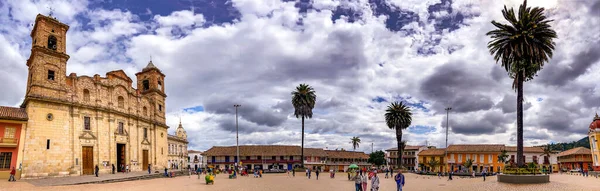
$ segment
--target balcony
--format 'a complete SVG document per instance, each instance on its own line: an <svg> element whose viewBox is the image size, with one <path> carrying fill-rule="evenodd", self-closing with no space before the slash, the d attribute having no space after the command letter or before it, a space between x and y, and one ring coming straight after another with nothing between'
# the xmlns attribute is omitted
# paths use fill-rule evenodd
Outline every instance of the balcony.
<svg viewBox="0 0 600 191"><path fill-rule="evenodd" d="M18 139L12 138L4 138L0 137L0 147L17 147L18 143Z"/></svg>
<svg viewBox="0 0 600 191"><path fill-rule="evenodd" d="M304 160L304 164L309 164L314 165L323 164L323 165L327 163L324 161L316 161L312 160L310 161Z"/></svg>
<svg viewBox="0 0 600 191"><path fill-rule="evenodd" d="M247 164L270 164L277 163L281 164L294 163L299 163L302 161L298 160L281 160L263 159L252 159L248 160L241 160L242 164L242 165ZM227 160L229 161L223 160L219 160L211 161L213 160L208 160L207 163L210 164L233 164L236 162L233 160Z"/></svg>

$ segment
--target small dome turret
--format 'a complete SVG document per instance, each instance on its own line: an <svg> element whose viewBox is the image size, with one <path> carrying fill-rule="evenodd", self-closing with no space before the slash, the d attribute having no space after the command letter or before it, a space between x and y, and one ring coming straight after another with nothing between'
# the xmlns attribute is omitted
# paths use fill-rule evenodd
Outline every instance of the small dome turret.
<svg viewBox="0 0 600 191"><path fill-rule="evenodd" d="M589 125L591 126L589 126L590 130L600 129L600 118L596 112L595 118L594 116L593 122Z"/></svg>

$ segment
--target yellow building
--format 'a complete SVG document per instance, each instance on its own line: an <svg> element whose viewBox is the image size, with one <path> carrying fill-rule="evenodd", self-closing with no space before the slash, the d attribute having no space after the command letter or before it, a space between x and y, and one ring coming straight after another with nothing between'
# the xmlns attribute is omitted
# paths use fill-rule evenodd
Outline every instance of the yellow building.
<svg viewBox="0 0 600 191"><path fill-rule="evenodd" d="M504 145L496 144L471 144L469 145L465 144L463 145L450 145L448 148L448 169L451 169L453 171L465 172L470 171L480 172L484 170L490 173L495 172L499 172L504 166L503 162L498 162L497 158L498 156L504 148ZM473 160L472 165L468 170L465 166L465 162L468 160Z"/></svg>
<svg viewBox="0 0 600 191"><path fill-rule="evenodd" d="M438 172L445 172L446 168L445 160L444 159L445 149L442 149L432 148L430 149L421 151L418 155L419 159L419 170L425 171ZM437 164L433 167L432 164ZM431 163L433 162L431 161L437 161L435 162Z"/></svg>
<svg viewBox="0 0 600 191"><path fill-rule="evenodd" d="M589 134L590 148L592 159L592 167L594 171L600 171L600 142L597 140L600 139L600 118L597 113L589 127Z"/></svg>
<svg viewBox="0 0 600 191"><path fill-rule="evenodd" d="M92 174L94 167L98 165L101 173L109 173L113 166L129 165L131 171L141 171L146 169L150 163L154 169L161 169L167 166L167 131L168 127L165 123L165 101L164 74L150 62L146 68L136 74L137 88L132 87L132 80L121 70L108 72L104 78L97 74L92 77L86 76L78 76L74 73L67 75L67 61L70 57L66 52L67 31L69 26L51 17L38 14L30 35L32 39L31 54L26 64L28 68L26 96L21 106L25 111L28 117L23 140L21 140L23 149L22 158L15 166L22 167L22 177L68 176L73 175Z"/></svg>

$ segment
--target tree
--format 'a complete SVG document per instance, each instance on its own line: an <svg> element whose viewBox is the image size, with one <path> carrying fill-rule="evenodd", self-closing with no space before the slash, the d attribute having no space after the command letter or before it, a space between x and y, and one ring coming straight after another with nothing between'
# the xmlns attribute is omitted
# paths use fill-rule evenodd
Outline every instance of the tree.
<svg viewBox="0 0 600 191"><path fill-rule="evenodd" d="M399 169L402 165L402 158L403 148L401 144L402 142L402 130L408 128L412 121L412 115L411 111L409 107L403 104L403 102L392 102L388 107L385 114L385 118L387 126L391 129L393 129L396 131L396 135L398 150L398 161L397 165Z"/></svg>
<svg viewBox="0 0 600 191"><path fill-rule="evenodd" d="M467 169L469 173L471 171L471 167L474 161L472 160L474 159L469 159L465 161L464 165Z"/></svg>
<svg viewBox="0 0 600 191"><path fill-rule="evenodd" d="M353 146L353 148L355 151L357 147L358 148L361 141L359 137L352 137L351 140L350 144L351 142Z"/></svg>
<svg viewBox="0 0 600 191"><path fill-rule="evenodd" d="M556 33L549 24L553 20L548 20L544 14L544 8L536 7L533 8L527 7L527 1L525 0L519 8L518 16L512 7L509 11L505 5L502 13L504 17L510 24L504 24L493 21L491 22L497 29L488 32L486 35L491 36L492 40L487 45L489 52L493 55L496 62L500 61L502 66L513 80L512 87L517 93L517 165L520 167L524 165L523 157L523 88L524 82L531 80L536 76L536 73L542 69L544 65L552 56L555 45L553 39L557 37Z"/></svg>
<svg viewBox="0 0 600 191"><path fill-rule="evenodd" d="M506 150L502 150L501 154L498 155L497 158L498 156L498 161L501 162L506 163L504 164L508 163L507 159L508 157L507 152Z"/></svg>
<svg viewBox="0 0 600 191"><path fill-rule="evenodd" d="M379 150L380 151L376 151L370 154L369 157L368 162L377 166L380 166L384 164L385 162L385 153L383 151Z"/></svg>
<svg viewBox="0 0 600 191"><path fill-rule="evenodd" d="M297 86L295 91L291 92L292 96L292 104L295 109L294 115L298 118L301 117L302 121L302 137L301 164L303 168L304 166L304 118L312 118L313 113L312 110L314 108L316 100L316 96L315 92L313 88L306 84L301 84Z"/></svg>
<svg viewBox="0 0 600 191"><path fill-rule="evenodd" d="M428 161L428 165L432 168L432 172L433 170L434 172L438 170L436 169L439 165L439 161L438 161L434 159L430 159L432 160Z"/></svg>

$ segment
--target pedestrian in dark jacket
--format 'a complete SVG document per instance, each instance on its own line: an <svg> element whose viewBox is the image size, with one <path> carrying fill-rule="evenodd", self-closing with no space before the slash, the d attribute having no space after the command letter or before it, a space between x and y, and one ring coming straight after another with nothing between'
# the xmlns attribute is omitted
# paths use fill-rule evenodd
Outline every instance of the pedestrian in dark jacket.
<svg viewBox="0 0 600 191"><path fill-rule="evenodd" d="M115 166L116 165L112 164L112 174L115 174Z"/></svg>
<svg viewBox="0 0 600 191"><path fill-rule="evenodd" d="M148 173L151 174L151 164L148 164L148 168L147 166L148 170Z"/></svg>
<svg viewBox="0 0 600 191"><path fill-rule="evenodd" d="M95 168L95 176L98 177L99 169L98 165L96 165Z"/></svg>

